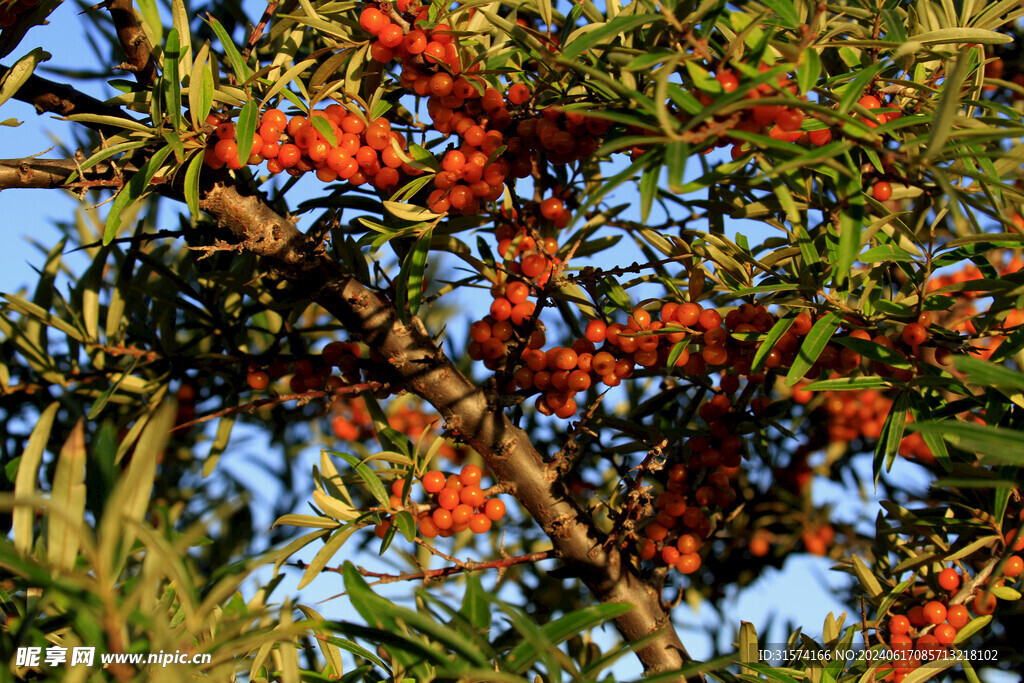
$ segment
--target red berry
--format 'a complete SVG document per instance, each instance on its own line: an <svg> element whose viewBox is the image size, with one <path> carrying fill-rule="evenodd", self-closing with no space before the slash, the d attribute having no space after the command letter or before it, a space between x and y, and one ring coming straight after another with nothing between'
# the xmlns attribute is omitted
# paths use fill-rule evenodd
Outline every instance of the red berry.
<svg viewBox="0 0 1024 683"><path fill-rule="evenodd" d="M367 7L360 15L359 21L361 26L370 33L376 36L390 23L390 19L378 9L371 7Z"/></svg>
<svg viewBox="0 0 1024 683"><path fill-rule="evenodd" d="M904 635L908 634L911 626L909 619L903 615L895 615L890 618L889 625L889 630L892 635Z"/></svg>
<svg viewBox="0 0 1024 683"><path fill-rule="evenodd" d="M953 591L959 587L960 583L960 575L954 568L946 568L941 571L938 576L938 583L944 590Z"/></svg>
<svg viewBox="0 0 1024 683"><path fill-rule="evenodd" d="M934 624L938 624L946 620L947 614L947 610L945 605L938 601L930 601L924 605L924 616L928 623Z"/></svg>
<svg viewBox="0 0 1024 683"><path fill-rule="evenodd" d="M879 181L873 186L872 195L876 200L881 202L890 199L892 195L892 189L890 183L883 181Z"/></svg>

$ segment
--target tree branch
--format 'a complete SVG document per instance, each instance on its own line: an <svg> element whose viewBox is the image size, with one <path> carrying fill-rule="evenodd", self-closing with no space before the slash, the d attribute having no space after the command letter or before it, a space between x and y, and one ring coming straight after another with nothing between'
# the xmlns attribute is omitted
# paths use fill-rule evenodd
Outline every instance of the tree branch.
<svg viewBox="0 0 1024 683"><path fill-rule="evenodd" d="M338 319L348 331L384 356L404 385L432 405L446 421L446 428L476 449L498 479L506 484L552 540L555 551L601 602L633 604L634 609L615 620L623 639L632 642L657 634L636 652L646 671L653 673L676 670L689 659L667 613L662 608L659 591L641 578L630 561L615 546L605 547L606 539L562 484L556 469L546 463L525 432L514 426L499 407L492 404L483 390L468 380L435 343L422 322L414 317L407 325L401 322L392 303L383 295L370 290L328 258L294 224L277 214L258 197L242 195L235 186L216 183L204 192L199 205L238 238L244 248L266 259L301 292ZM45 111L101 110L108 115L126 116L120 109L112 108L70 88L34 77L15 96L26 102L41 96ZM72 173L64 161L48 166L55 175L61 167ZM175 190L166 182L160 191L172 195Z"/></svg>
<svg viewBox="0 0 1024 683"><path fill-rule="evenodd" d="M72 182L67 182L70 175L78 169L75 160L63 159L0 159L0 190L17 188L26 189L50 189L61 188L79 190L103 188L120 188L125 182L119 171L111 165L106 163L96 164L88 169L88 179L82 178Z"/></svg>
<svg viewBox="0 0 1024 683"><path fill-rule="evenodd" d="M445 418L447 430L463 439L481 455L499 480L511 484L512 492L551 539L558 554L602 602L631 603L636 608L615 621L620 633L630 643L657 632L658 636L636 652L648 672L665 672L681 667L688 658L682 644L661 604L659 592L642 579L617 547L604 547L605 539L565 489L558 476L534 448L527 434L512 424L500 409L490 403L483 390L468 380L438 348L418 317L403 325L392 303L363 285L324 255L311 256L312 246L298 229L255 197L242 196L234 186L215 185L201 201L201 208L213 215L252 251L269 259L302 292L337 318L347 330L384 356L404 385L432 405Z"/></svg>
<svg viewBox="0 0 1024 683"><path fill-rule="evenodd" d="M12 97L17 100L33 105L37 114L54 113L63 116L87 113L134 120L120 108L103 102L79 91L69 85L48 80L33 74ZM89 123L83 124L105 134L112 135L123 132L123 128ZM9 71L9 67L0 64L0 79Z"/></svg>
<svg viewBox="0 0 1024 683"><path fill-rule="evenodd" d="M147 87L152 86L156 80L156 66L144 32L135 14L132 0L110 0L107 6L116 29L116 34L127 58L127 70L131 71L140 85Z"/></svg>

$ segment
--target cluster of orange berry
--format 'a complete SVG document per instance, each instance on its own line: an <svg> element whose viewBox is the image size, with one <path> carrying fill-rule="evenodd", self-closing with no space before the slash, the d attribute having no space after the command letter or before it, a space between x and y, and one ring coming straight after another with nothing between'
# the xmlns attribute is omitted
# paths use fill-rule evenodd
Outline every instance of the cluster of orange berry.
<svg viewBox="0 0 1024 683"><path fill-rule="evenodd" d="M324 348L318 361L302 358L290 363L282 360L275 360L264 367L254 362L250 362L247 368L246 381L249 388L255 391L262 391L267 389L271 382L291 373L288 385L290 391L295 394L325 389L331 391L338 389L346 384L359 383L361 375L358 363L361 356L361 350L358 344L347 342L332 342ZM332 375L333 367L338 367L340 375Z"/></svg>
<svg viewBox="0 0 1024 683"><path fill-rule="evenodd" d="M539 154L543 154L546 160L553 164L566 164L592 156L601 144L601 139L611 126L611 121L599 117L589 112L565 110L560 105L550 105L533 114L522 112L525 116L518 121L514 135L508 139L506 153L517 175L528 174Z"/></svg>
<svg viewBox="0 0 1024 683"><path fill-rule="evenodd" d="M19 15L23 14L35 8L40 2L40 0L15 0L0 5L0 29L11 27L17 23Z"/></svg>
<svg viewBox="0 0 1024 683"><path fill-rule="evenodd" d="M699 539L706 538L712 531L710 516L718 509L727 509L735 503L737 496L733 483L738 474L742 456L742 442L734 432L734 418L739 417L739 411L728 394L734 392L738 383L737 375L723 374L725 388L699 407L698 414L708 425L703 434L688 438L677 462L669 467L664 489L654 500L655 515L644 528L638 551L642 560L658 557L666 564L675 565L684 573L692 573L699 565L694 566L691 559L681 566L671 544L680 552L690 545L689 536ZM757 398L752 408L758 411L764 407L764 402Z"/></svg>
<svg viewBox="0 0 1024 683"><path fill-rule="evenodd" d="M311 112L309 116L295 115L290 118L281 110L274 108L263 111L258 130L254 135L249 159L244 162L238 158L237 130L235 124L212 114L207 122L216 126L216 141L207 149L204 160L212 168L228 167L234 169L267 161L267 170L273 173L287 172L295 177L313 171L322 182L344 180L355 186L369 183L378 190L387 191L397 187L403 175L410 178L422 172L407 163L407 144L403 134L393 130L388 119L378 118L370 121L338 104L332 104L322 111ZM322 121L318 130L317 119Z"/></svg>
<svg viewBox="0 0 1024 683"><path fill-rule="evenodd" d="M411 28L406 32L401 25L397 24L374 3L364 8L359 17L360 26L377 39L370 46L370 55L373 60L382 63L387 63L398 57L404 64L417 60L433 65L444 65L455 74L461 72L461 60L451 27L441 22L429 28L429 5L424 5L418 0L397 0L393 7L401 15L406 15L401 20L410 24Z"/></svg>
<svg viewBox="0 0 1024 683"><path fill-rule="evenodd" d="M998 599L991 591L982 589L975 592L969 608L964 602L971 597L958 595L963 577L954 567L946 567L936 575L937 592L923 586L919 587L922 595L931 595L931 599L911 606L905 614L892 614L888 620L889 646L892 651L906 653L903 658L897 658L886 668L884 680L891 680L898 683L925 661L944 657L948 647L955 642L959 631L971 621L972 613L978 617L993 614ZM1002 563L1002 578L1016 580L1024 571L1024 562L1019 555L1011 555ZM1013 536L1008 536L1007 543L1016 551L1024 550L1024 541L1013 544Z"/></svg>
<svg viewBox="0 0 1024 683"><path fill-rule="evenodd" d="M957 299L955 307L950 309L953 318L948 324L950 331L976 335L977 331L973 321L977 313L973 300L986 296L986 292L967 289L962 291L945 292L941 295ZM972 263L955 272L931 278L927 286L927 291L932 292L951 285L966 283L984 278L979 268ZM988 359L1006 339L1006 335L991 335L981 339L975 339L970 342L972 347L971 354L983 359ZM999 326L1006 331L1024 324L1024 309L1011 309ZM1014 255L1005 265L994 265L1000 277L1021 271L1024 267L1024 260Z"/></svg>
<svg viewBox="0 0 1024 683"><path fill-rule="evenodd" d="M481 487L482 471L480 467L469 464L462 467L460 473L447 475L443 472L436 470L425 473L422 479L423 488L430 498L430 503L417 505L410 502L405 479L395 480L392 484L391 508L398 509L413 507L416 511L418 533L425 538L448 537L467 529L478 535L489 532L493 523L501 520L506 515L506 506L499 498L487 495ZM392 522L390 516L375 528L376 534L382 539Z"/></svg>
<svg viewBox="0 0 1024 683"><path fill-rule="evenodd" d="M893 400L877 390L870 389L861 391L826 391L823 407L827 414L827 429L830 443L849 442L861 437L867 440L874 441L880 437L884 424L893 404ZM934 460L933 454L918 431L907 435L901 440L898 452L902 455L928 463ZM809 393L797 390L801 394L800 401ZM908 421L913 419L908 414Z"/></svg>

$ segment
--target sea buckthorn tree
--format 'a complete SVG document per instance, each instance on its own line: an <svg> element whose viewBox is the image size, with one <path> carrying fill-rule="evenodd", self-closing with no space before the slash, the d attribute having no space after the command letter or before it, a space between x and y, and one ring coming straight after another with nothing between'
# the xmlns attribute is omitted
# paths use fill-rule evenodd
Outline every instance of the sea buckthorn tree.
<svg viewBox="0 0 1024 683"><path fill-rule="evenodd" d="M44 155L0 161L0 188L30 203L64 191L82 200L38 259L38 282L0 301L3 520L0 649L92 646L105 653L176 651L213 657L175 670L219 680L605 681L643 673L649 680L916 681L1022 666L1019 649L980 661L949 658L968 645L1019 645L1024 510L1019 489L1024 458L1024 218L1024 63L1021 2L858 0L479 2L273 0L266 5L115 0L83 9L77 20L92 42L82 64L47 67L47 16L68 10L57 0L5 0L0 8L0 103L11 126L47 113L62 144ZM786 646L815 656L773 662L754 623L722 624L732 645L696 662L679 625L700 605L715 609L800 552L827 557L849 580L846 614L803 625ZM21 658L3 665L25 680L80 676L79 669ZM841 518L816 490L830 480L864 508ZM107 670L118 681L149 679L154 669L123 662ZM856 645L872 657L838 657ZM318 601L343 591L350 603ZM591 632L607 622L618 638Z"/></svg>

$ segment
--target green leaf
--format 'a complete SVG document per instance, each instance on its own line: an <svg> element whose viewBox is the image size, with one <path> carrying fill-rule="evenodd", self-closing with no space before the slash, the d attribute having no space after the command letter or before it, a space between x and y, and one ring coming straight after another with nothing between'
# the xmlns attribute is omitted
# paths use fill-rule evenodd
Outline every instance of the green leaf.
<svg viewBox="0 0 1024 683"><path fill-rule="evenodd" d="M103 244L107 245L115 238L121 226L122 216L129 206L141 198L150 188L150 182L172 150L170 146L165 146L154 153L119 192L115 198L107 216L103 237Z"/></svg>
<svg viewBox="0 0 1024 683"><path fill-rule="evenodd" d="M86 498L85 477L86 456L84 420L79 419L59 453L51 492L49 509L46 516L47 528L47 559L51 566L66 571L73 569L82 540L84 527L83 522Z"/></svg>
<svg viewBox="0 0 1024 683"><path fill-rule="evenodd" d="M35 517L35 508L16 504L19 498L27 499L35 495L39 469L44 451L50 436L54 420L61 403L54 401L40 415L30 435L26 446L20 457L17 472L14 479L14 494L15 506L12 513L12 527L15 549L26 555L30 552L33 545L33 521Z"/></svg>
<svg viewBox="0 0 1024 683"><path fill-rule="evenodd" d="M738 655L742 664L759 662L759 645L756 630L753 624L748 622L742 621L738 641ZM742 673L753 675L755 671L744 666L740 668Z"/></svg>
<svg viewBox="0 0 1024 683"><path fill-rule="evenodd" d="M875 599L879 598L883 593L881 584L870 569L858 555L853 555L853 569L865 592L870 598Z"/></svg>
<svg viewBox="0 0 1024 683"><path fill-rule="evenodd" d="M435 213L425 208L419 207L412 204L398 202L386 200L382 202L385 210L400 219L412 222L421 222L432 221L442 217L442 214Z"/></svg>
<svg viewBox="0 0 1024 683"><path fill-rule="evenodd" d="M188 163L185 173L183 187L183 192L186 203L190 213L194 217L198 218L200 210L199 201L200 174L204 165L204 154L202 150L198 150Z"/></svg>
<svg viewBox="0 0 1024 683"><path fill-rule="evenodd" d="M805 391L841 391L846 390L857 391L861 391L869 389L885 389L889 387L888 383L885 379L875 376L864 376L860 377L841 377L822 380L811 383L801 388Z"/></svg>
<svg viewBox="0 0 1024 683"><path fill-rule="evenodd" d="M777 19L780 25L786 28L792 29L796 29L801 23L794 3L789 0L760 0L760 2L766 6L773 12L768 16Z"/></svg>
<svg viewBox="0 0 1024 683"><path fill-rule="evenodd" d="M459 613L464 617L479 631L484 632L490 627L491 621L490 607L483 588L479 580L472 574L465 574L465 581L466 586L461 607Z"/></svg>
<svg viewBox="0 0 1024 683"><path fill-rule="evenodd" d="M842 314L835 312L829 312L816 322L806 336L786 377L786 385L792 387L800 381L815 362L829 341L842 320Z"/></svg>
<svg viewBox="0 0 1024 683"><path fill-rule="evenodd" d="M661 165L656 163L650 165L644 170L639 184L640 196L640 219L642 223L646 223L649 217L654 198L658 190L658 183L661 173Z"/></svg>
<svg viewBox="0 0 1024 683"><path fill-rule="evenodd" d="M567 44L562 51L562 56L571 61L587 50L621 35L627 35L637 28L650 23L666 21L661 15L652 13L638 15L632 14L628 15L624 14L617 17L593 30L589 30Z"/></svg>
<svg viewBox="0 0 1024 683"><path fill-rule="evenodd" d="M812 47L808 47L803 51L799 67L797 71L798 83L801 94L806 94L812 91L816 85L820 76L822 68L820 57L816 49ZM792 4L784 0L780 0L781 4L793 8Z"/></svg>
<svg viewBox="0 0 1024 683"><path fill-rule="evenodd" d="M855 337L842 336L834 338L835 343L852 350L864 357L896 368L906 369L911 367L910 363L901 353L870 340L866 340Z"/></svg>
<svg viewBox="0 0 1024 683"><path fill-rule="evenodd" d="M296 588L301 589L308 585L323 571L327 564L341 548L348 539L359 527L354 524L349 524L335 531L322 548L317 553L306 568Z"/></svg>
<svg viewBox="0 0 1024 683"><path fill-rule="evenodd" d="M343 572L345 587L353 605L370 625L396 633L400 632L397 625L387 629L389 624L394 624L398 620L429 638L447 647L457 656L478 666L489 666L488 661L474 644L460 633L441 624L426 615L396 605L385 599L374 594L354 565L350 562L345 562Z"/></svg>
<svg viewBox="0 0 1024 683"><path fill-rule="evenodd" d="M162 82L166 99L166 110L170 115L173 128L176 132L182 128L181 102L181 80L179 74L179 62L181 55L181 47L178 30L173 27L168 34L164 49Z"/></svg>
<svg viewBox="0 0 1024 683"><path fill-rule="evenodd" d="M188 97L189 109L193 127L197 130L203 126L212 108L214 91L214 86L212 72L212 66L208 63L209 55L209 40L200 49L193 64L189 78L189 90Z"/></svg>
<svg viewBox="0 0 1024 683"><path fill-rule="evenodd" d="M551 645L558 645L566 639L614 619L634 609L632 605L621 603L606 603L579 609L543 626L540 630L545 642ZM536 660L536 653L531 653L533 646L526 641L522 641L505 656L510 668L514 673L523 674Z"/></svg>
<svg viewBox="0 0 1024 683"><path fill-rule="evenodd" d="M432 238L433 229L427 229L417 240L413 248L404 259L402 267L396 287L396 307L403 324L418 313L422 299L423 289L425 283L424 276Z"/></svg>
<svg viewBox="0 0 1024 683"><path fill-rule="evenodd" d="M140 360L136 357L126 371L120 373L117 378L95 401L88 415L88 419L95 420L106 406L122 383L129 377Z"/></svg>
<svg viewBox="0 0 1024 683"><path fill-rule="evenodd" d="M670 192L678 192L682 185L686 164L690 154L690 147L687 143L675 141L667 144L665 150L665 158L668 171L668 182L667 187Z"/></svg>
<svg viewBox="0 0 1024 683"><path fill-rule="evenodd" d="M1024 391L1024 373L1013 370L1003 365L999 365L969 356L957 354L954 358L954 364L957 370L965 374L969 382L982 386L991 386Z"/></svg>
<svg viewBox="0 0 1024 683"><path fill-rule="evenodd" d="M220 41L239 85L245 84L251 76L251 72L236 47L233 41L221 23L214 17L208 14L206 20Z"/></svg>
<svg viewBox="0 0 1024 683"><path fill-rule="evenodd" d="M241 107L236 126L236 139L238 158L243 165L247 163L252 150L253 138L256 132L260 116L256 99L250 99Z"/></svg>
<svg viewBox="0 0 1024 683"><path fill-rule="evenodd" d="M409 511L403 511L394 515L394 523L401 532L408 542L413 543L416 536L416 523L415 519Z"/></svg>
<svg viewBox="0 0 1024 683"><path fill-rule="evenodd" d="M954 643L957 644L968 642L972 636L986 628L993 619L992 615L987 615L974 618L968 623L958 632Z"/></svg>
<svg viewBox="0 0 1024 683"><path fill-rule="evenodd" d="M1006 601L1016 601L1021 599L1022 595L1020 592L1008 586L1002 585L995 585L990 588L990 592L998 598L998 599Z"/></svg>
<svg viewBox="0 0 1024 683"><path fill-rule="evenodd" d="M906 262L914 261L914 256L905 250L895 245L887 244L871 248L860 254L856 259L864 263L889 262L893 261Z"/></svg>
<svg viewBox="0 0 1024 683"><path fill-rule="evenodd" d="M930 134L922 156L925 160L934 158L942 152L944 144L954 130L953 121L961 105L961 87L970 67L970 60L963 55L959 57L954 57L943 84L942 93L933 123L930 126Z"/></svg>
<svg viewBox="0 0 1024 683"><path fill-rule="evenodd" d="M356 474L360 477L371 493L383 507L389 508L389 494L380 479L368 466L355 456L341 452L327 451L331 454L342 458L355 470Z"/></svg>
<svg viewBox="0 0 1024 683"><path fill-rule="evenodd" d="M949 420L915 423L911 424L908 428L923 433L936 433L953 445L965 451L977 453L994 462L1000 462L1019 466L1024 465L1024 434L1019 430Z"/></svg>
<svg viewBox="0 0 1024 683"><path fill-rule="evenodd" d="M910 41L927 45L933 45L947 43L975 43L985 45L1005 44L1013 41L1013 37L999 32L985 29L962 27L950 27L922 33L910 37Z"/></svg>
<svg viewBox="0 0 1024 683"><path fill-rule="evenodd" d="M755 373L759 371L765 359L778 341L789 329L795 320L797 314L791 311L777 320L760 345L757 350L752 361L751 372Z"/></svg>
<svg viewBox="0 0 1024 683"><path fill-rule="evenodd" d="M859 174L847 180L845 190L846 207L839 212L840 233L836 264L833 269L833 280L839 288L844 288L861 247L861 237L863 226L865 200L861 187L861 180Z"/></svg>
<svg viewBox="0 0 1024 683"><path fill-rule="evenodd" d="M39 63L51 59L51 54L39 48L35 48L16 62L5 72L0 80L0 106L17 93L33 74Z"/></svg>

